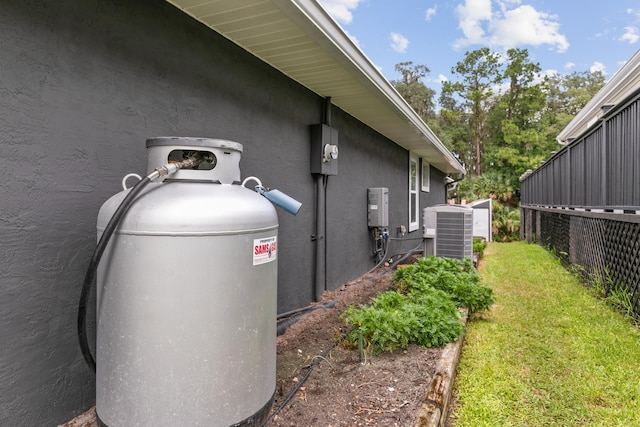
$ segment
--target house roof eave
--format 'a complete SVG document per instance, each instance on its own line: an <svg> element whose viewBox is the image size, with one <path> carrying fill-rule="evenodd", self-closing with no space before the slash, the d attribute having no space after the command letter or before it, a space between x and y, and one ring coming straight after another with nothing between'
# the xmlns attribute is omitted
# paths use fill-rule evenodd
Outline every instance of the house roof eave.
<svg viewBox="0 0 640 427"><path fill-rule="evenodd" d="M182 11L211 28L236 44L322 97L330 97L332 103L405 149L415 153L445 173L464 173L464 168L459 162L354 42L315 0L166 0Z"/></svg>
<svg viewBox="0 0 640 427"><path fill-rule="evenodd" d="M628 96L640 87L640 50L638 50L611 78L577 114L569 123L558 135L556 139L560 144L565 145L576 139L586 132L604 116L608 110L604 107L610 108L625 100Z"/></svg>

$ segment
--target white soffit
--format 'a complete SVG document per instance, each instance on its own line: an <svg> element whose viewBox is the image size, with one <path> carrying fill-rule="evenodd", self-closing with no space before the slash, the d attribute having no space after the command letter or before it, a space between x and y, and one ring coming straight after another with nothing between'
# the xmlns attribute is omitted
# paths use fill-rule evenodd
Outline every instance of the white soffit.
<svg viewBox="0 0 640 427"><path fill-rule="evenodd" d="M445 173L464 173L463 167L397 92L381 73L315 0L166 0L181 10L214 30L249 52L322 97L331 97L332 103L406 149L415 153Z"/></svg>

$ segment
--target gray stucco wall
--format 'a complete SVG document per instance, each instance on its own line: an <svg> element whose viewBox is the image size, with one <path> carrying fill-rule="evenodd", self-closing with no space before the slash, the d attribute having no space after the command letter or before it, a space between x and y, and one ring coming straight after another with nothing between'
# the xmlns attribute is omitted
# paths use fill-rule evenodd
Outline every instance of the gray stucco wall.
<svg viewBox="0 0 640 427"><path fill-rule="evenodd" d="M0 366L0 426L57 425L88 409L94 402L94 378L80 356L76 334L76 313L82 280L96 240L95 223L99 205L120 189L120 179L128 172L146 173L145 139L167 135L215 137L243 143L242 176L258 175L266 185L288 193L304 204L297 217L280 211L279 312L306 305L313 299L314 224L315 184L309 170L309 125L322 121L323 100L161 0L128 1L124 0L42 1L7 0L0 3L0 97L3 103L0 118L0 169L5 172L0 184ZM390 229L407 223L407 152L338 109L333 109L333 124L340 132L339 176L329 177L327 189L327 284L332 289L368 270L372 265L366 217L366 187L390 187ZM421 206L444 202L443 174L432 170L432 192L421 194ZM413 248L416 241L393 242L392 252ZM420 230L405 237L419 237Z"/></svg>
<svg viewBox="0 0 640 427"><path fill-rule="evenodd" d="M367 226L367 187L389 187L389 232L391 237L388 255L392 256L414 248L421 243L422 229L401 236L396 230L403 224L408 231L408 183L409 153L397 145L375 133L369 128L345 114L334 114L332 124L340 130L340 142L339 175L328 177L327 195L327 280L329 287L333 288L360 275L374 265L372 255L372 244ZM431 192L419 192L421 208L445 202L444 175L435 168L431 168Z"/></svg>

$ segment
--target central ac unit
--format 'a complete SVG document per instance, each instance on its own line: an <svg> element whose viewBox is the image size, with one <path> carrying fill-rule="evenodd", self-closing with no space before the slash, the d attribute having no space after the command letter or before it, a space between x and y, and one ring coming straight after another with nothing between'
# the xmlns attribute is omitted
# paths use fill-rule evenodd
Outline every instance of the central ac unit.
<svg viewBox="0 0 640 427"><path fill-rule="evenodd" d="M437 205L423 209L423 236L427 241L432 240L432 244L425 243L425 248L430 247L432 252L426 255L432 254L440 257L444 257L460 259L471 258L473 254L473 209L467 206L455 205Z"/></svg>

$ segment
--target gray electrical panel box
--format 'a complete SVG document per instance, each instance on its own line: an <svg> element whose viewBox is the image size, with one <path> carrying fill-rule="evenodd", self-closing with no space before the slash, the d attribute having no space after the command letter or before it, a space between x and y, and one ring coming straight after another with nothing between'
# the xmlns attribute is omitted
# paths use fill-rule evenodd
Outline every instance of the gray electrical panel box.
<svg viewBox="0 0 640 427"><path fill-rule="evenodd" d="M311 155L310 172L315 174L330 175L338 175L338 130L329 126L322 124L311 126Z"/></svg>
<svg viewBox="0 0 640 427"><path fill-rule="evenodd" d="M368 194L367 201L368 205L367 210L368 220L368 227L388 227L388 196L389 192L388 188L382 187L376 187L374 188L368 188Z"/></svg>

